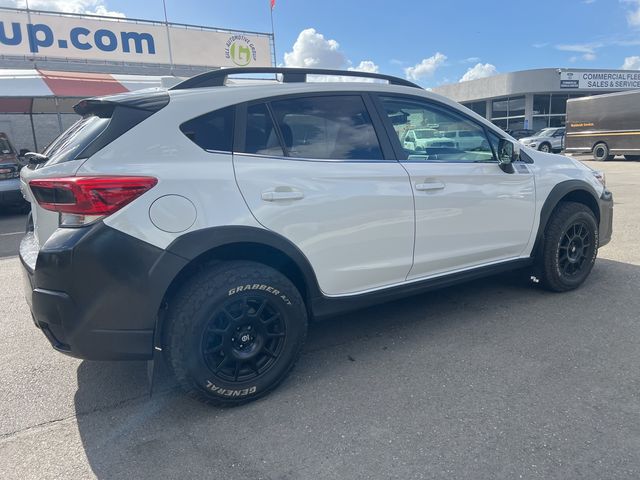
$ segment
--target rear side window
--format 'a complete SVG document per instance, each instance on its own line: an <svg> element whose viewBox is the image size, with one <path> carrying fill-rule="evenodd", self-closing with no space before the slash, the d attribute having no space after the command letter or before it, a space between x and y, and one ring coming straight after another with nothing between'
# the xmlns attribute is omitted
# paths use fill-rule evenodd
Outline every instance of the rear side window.
<svg viewBox="0 0 640 480"><path fill-rule="evenodd" d="M288 156L300 158L347 160L381 160L383 155L371 120L361 96L323 96L289 99L272 102L271 107L282 136Z"/></svg>
<svg viewBox="0 0 640 480"><path fill-rule="evenodd" d="M270 112L265 104L251 105L247 109L247 126L244 153L257 154L273 156L283 156L284 152L277 134Z"/></svg>
<svg viewBox="0 0 640 480"><path fill-rule="evenodd" d="M233 139L234 115L235 107L232 106L218 110L199 116L180 125L180 129L184 135L197 145L206 150L210 150L227 152L231 152L233 147Z"/></svg>

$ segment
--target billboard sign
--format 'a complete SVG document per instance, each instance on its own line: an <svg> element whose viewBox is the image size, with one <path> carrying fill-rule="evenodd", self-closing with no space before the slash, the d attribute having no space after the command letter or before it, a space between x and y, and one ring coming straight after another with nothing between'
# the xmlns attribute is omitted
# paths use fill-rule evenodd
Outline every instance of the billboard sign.
<svg viewBox="0 0 640 480"><path fill-rule="evenodd" d="M560 75L560 88L583 89L614 89L618 90L627 89L636 89L640 88L640 71L562 71Z"/></svg>
<svg viewBox="0 0 640 480"><path fill-rule="evenodd" d="M176 25L153 22L137 22L114 18L51 14L47 13L12 10L0 10L0 55L8 55L106 61L222 67L249 66L271 66L272 59L268 34L228 32L211 29Z"/></svg>

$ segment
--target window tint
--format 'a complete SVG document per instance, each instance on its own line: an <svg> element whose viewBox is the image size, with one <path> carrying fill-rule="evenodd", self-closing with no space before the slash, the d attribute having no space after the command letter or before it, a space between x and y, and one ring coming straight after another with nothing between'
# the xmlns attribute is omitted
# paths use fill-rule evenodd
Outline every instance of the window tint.
<svg viewBox="0 0 640 480"><path fill-rule="evenodd" d="M382 97L381 102L404 150L407 160L451 162L471 162L494 161L493 151L485 134L484 128L464 117L418 100L403 99L396 97ZM406 132L415 132L417 138L411 141Z"/></svg>
<svg viewBox="0 0 640 480"><path fill-rule="evenodd" d="M282 135L288 155L292 157L316 159L369 160L378 160L384 158L369 115L360 96L322 96L320 97L296 98L272 102L271 106Z"/></svg>
<svg viewBox="0 0 640 480"><path fill-rule="evenodd" d="M271 116L265 104L256 104L258 105L249 106L247 110L247 126L244 152L246 153L277 156L283 156L284 153L275 129L273 123Z"/></svg>
<svg viewBox="0 0 640 480"><path fill-rule="evenodd" d="M235 107L229 107L218 110L199 116L180 125L180 130L192 141L205 150L211 150L231 152L233 143L233 133L234 113Z"/></svg>

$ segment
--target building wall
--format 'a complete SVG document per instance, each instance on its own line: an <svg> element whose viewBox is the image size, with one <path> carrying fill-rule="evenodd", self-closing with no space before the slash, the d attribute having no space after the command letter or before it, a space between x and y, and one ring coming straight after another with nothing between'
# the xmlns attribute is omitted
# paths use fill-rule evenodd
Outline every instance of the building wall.
<svg viewBox="0 0 640 480"><path fill-rule="evenodd" d="M81 117L77 115L69 113L61 113L59 119L57 114L33 114L33 130L28 114L15 113L9 114L4 114L0 113L0 132L6 133L9 137L14 147L18 151L25 149L32 151L41 151L53 140L76 121ZM35 132L35 142L34 139L34 130Z"/></svg>
<svg viewBox="0 0 640 480"><path fill-rule="evenodd" d="M461 103L489 119L502 128L515 129L526 128L536 130L549 126L564 126L566 106L566 99L581 96L621 91L615 88L599 88L595 89L577 88L561 88L561 72L593 72L593 70L547 68L543 69L507 73L481 79L440 86L433 89L434 92L450 98ZM509 112L496 114L493 109L494 103L499 104L524 104L524 111L513 115ZM548 108L541 108L543 97L549 104Z"/></svg>

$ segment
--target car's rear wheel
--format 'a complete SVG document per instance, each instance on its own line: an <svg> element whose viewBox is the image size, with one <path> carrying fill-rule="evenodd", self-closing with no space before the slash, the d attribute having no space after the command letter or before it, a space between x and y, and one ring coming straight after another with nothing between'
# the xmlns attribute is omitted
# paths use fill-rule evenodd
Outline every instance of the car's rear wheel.
<svg viewBox="0 0 640 480"><path fill-rule="evenodd" d="M550 144L545 142L546 143L542 143L539 147L538 150L545 153L550 153L551 151L551 146Z"/></svg>
<svg viewBox="0 0 640 480"><path fill-rule="evenodd" d="M611 155L607 143L601 142L594 146L593 150L593 154L594 160L599 161L613 160L614 156L615 155Z"/></svg>
<svg viewBox="0 0 640 480"><path fill-rule="evenodd" d="M299 356L307 332L307 313L302 297L290 280L279 272L262 264L244 261L219 263L201 272L185 284L170 302L163 339L164 349L169 364L178 381L188 394L207 403L223 406L237 405L263 396L275 388L289 373Z"/></svg>
<svg viewBox="0 0 640 480"><path fill-rule="evenodd" d="M564 202L559 204L549 220L545 233L542 255L539 260L542 272L541 280L544 287L552 291L561 292L575 289L583 283L591 271L596 259L599 241L597 221L592 211L582 203Z"/></svg>

